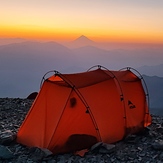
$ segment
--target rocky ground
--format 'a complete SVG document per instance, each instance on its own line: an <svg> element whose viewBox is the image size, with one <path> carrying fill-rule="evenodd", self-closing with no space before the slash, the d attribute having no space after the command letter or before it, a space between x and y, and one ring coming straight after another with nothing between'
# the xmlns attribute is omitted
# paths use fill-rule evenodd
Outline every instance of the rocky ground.
<svg viewBox="0 0 163 163"><path fill-rule="evenodd" d="M18 129L25 117L33 101L28 99L22 99L0 98L0 163L61 163L120 163L163 163L163 117L156 116L152 116L153 120L152 124L146 130L140 134L136 135L131 135L121 141L111 145L106 144L102 143L99 143L94 146L82 157L78 155L74 155L70 153L62 155L53 155L49 150L45 149L40 149L35 147L31 148L18 144L15 140Z"/></svg>

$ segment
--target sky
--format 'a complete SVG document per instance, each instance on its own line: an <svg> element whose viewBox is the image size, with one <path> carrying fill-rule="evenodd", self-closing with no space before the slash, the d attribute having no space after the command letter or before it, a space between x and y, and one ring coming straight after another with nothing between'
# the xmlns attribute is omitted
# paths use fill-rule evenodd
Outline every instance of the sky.
<svg viewBox="0 0 163 163"><path fill-rule="evenodd" d="M163 43L163 0L0 0L0 38L25 38L32 39L55 40L72 40L80 36L80 35L84 35L96 41L107 42L111 41L126 42L136 42L159 43Z"/></svg>

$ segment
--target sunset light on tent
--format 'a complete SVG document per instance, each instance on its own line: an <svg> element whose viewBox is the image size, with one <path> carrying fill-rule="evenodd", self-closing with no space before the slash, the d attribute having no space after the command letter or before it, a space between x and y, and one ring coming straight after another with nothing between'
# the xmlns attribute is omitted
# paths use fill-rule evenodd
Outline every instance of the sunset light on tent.
<svg viewBox="0 0 163 163"><path fill-rule="evenodd" d="M0 0L0 7L0 126L0 162L70 162L72 163L83 162L163 162L163 157L162 153L163 145L163 61L163 0Z"/></svg>
<svg viewBox="0 0 163 163"><path fill-rule="evenodd" d="M91 68L87 71L85 72L73 74L55 74L52 76L58 76L63 79L62 83L55 81L53 77L46 79L45 77L38 96L21 126L18 132L17 141L22 144L29 146L35 146L51 150L54 154L58 154L83 150L84 149L88 149L97 142L112 143L116 142L124 138L125 136L142 131L146 127L151 124L151 117L148 108L148 101L146 97L146 89L144 89L140 78L138 77L129 69L121 71L111 71L99 65ZM96 67L95 71L91 69ZM66 87L63 83L67 83Z"/></svg>

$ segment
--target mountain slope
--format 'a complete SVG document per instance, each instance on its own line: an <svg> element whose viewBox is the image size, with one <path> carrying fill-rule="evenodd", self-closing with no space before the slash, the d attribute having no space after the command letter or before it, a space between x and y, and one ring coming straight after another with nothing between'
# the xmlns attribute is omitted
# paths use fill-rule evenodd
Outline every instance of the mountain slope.
<svg viewBox="0 0 163 163"><path fill-rule="evenodd" d="M151 76L149 76L143 75L143 77L147 85L149 93L150 105L151 112L156 114L159 115L163 115L163 77Z"/></svg>
<svg viewBox="0 0 163 163"><path fill-rule="evenodd" d="M73 48L78 48L86 46L95 46L98 44L87 37L83 35L81 36L73 41L69 42L70 43L65 44L68 48L75 49Z"/></svg>
<svg viewBox="0 0 163 163"><path fill-rule="evenodd" d="M29 68L30 69L35 69L35 68L40 70L40 68L45 71L46 70L53 66L54 69L54 67L58 68L58 66L63 66L58 63L66 60L66 61L65 65L69 63L73 60L73 57L70 50L67 48L57 43L53 42L42 43L36 42L25 42L21 43L17 43L3 46L0 46L0 55L1 59L0 62L0 66L1 70L15 69L16 70L25 69Z"/></svg>
<svg viewBox="0 0 163 163"><path fill-rule="evenodd" d="M20 38L0 38L0 45L6 45L15 43L19 43L27 41L26 39Z"/></svg>
<svg viewBox="0 0 163 163"><path fill-rule="evenodd" d="M74 49L70 49L62 45L55 42L48 42L44 43L36 42L25 42L21 43L18 43L0 46L0 97L26 97L30 93L34 91L38 91L40 83L42 77L47 71L52 70L56 70L62 73L70 73L84 71L95 65L101 65L109 69L113 70L117 70L124 67L137 67L140 65L145 65L145 63L162 62L163 58L162 53L158 52L158 53L154 50L150 52L142 50L131 50L121 49L109 50L111 51L101 49L94 46L86 46ZM153 108L163 108L163 89L162 91L163 86L162 79L155 76L149 77L150 76L145 76L150 95L150 106ZM163 71L161 67L158 68L159 72ZM157 56L153 55L154 51Z"/></svg>
<svg viewBox="0 0 163 163"><path fill-rule="evenodd" d="M8 45L0 46L0 97L25 97L30 93L34 91L38 91L41 78L47 71L55 69L60 71L66 67L72 66L74 63L74 57L69 49L57 43L53 42L42 43L36 42L25 42L21 43L17 43Z"/></svg>
<svg viewBox="0 0 163 163"><path fill-rule="evenodd" d="M160 65L150 66L142 66L138 68L137 68L140 73L141 71L141 74L145 74L149 76L156 76L163 77L163 64L158 64Z"/></svg>

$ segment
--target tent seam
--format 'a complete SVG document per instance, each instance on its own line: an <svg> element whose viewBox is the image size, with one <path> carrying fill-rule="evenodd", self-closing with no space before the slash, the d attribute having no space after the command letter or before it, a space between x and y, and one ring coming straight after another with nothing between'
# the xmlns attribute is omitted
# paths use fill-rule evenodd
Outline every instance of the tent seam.
<svg viewBox="0 0 163 163"><path fill-rule="evenodd" d="M66 107L68 102L69 97L70 97L73 90L74 89L71 90L66 102L62 112L59 119L55 129L53 133L49 142L48 147L48 149L54 136L56 132L58 127L61 120Z"/></svg>

